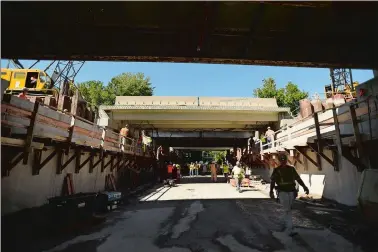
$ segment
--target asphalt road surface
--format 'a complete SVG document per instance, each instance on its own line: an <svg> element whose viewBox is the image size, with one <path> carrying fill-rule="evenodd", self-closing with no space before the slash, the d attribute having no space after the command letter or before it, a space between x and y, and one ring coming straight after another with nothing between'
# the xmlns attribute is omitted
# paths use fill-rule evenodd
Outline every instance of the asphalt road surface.
<svg viewBox="0 0 378 252"><path fill-rule="evenodd" d="M70 252L84 251L91 252L140 252L190 252L197 251L252 252L271 251L279 252L288 251L331 252L335 251L352 252L364 251L360 247L340 235L333 232L307 215L302 213L301 209L294 209L294 224L299 234L293 238L289 237L280 231L282 227L280 220L282 209L278 203L268 198L266 194L254 188L245 188L242 193L237 192L235 188L223 182L210 183L210 178L184 179L184 183L171 188L157 187L150 190L133 202L112 212L103 223L94 230L77 236L45 251ZM321 215L323 211L313 212L313 215Z"/></svg>

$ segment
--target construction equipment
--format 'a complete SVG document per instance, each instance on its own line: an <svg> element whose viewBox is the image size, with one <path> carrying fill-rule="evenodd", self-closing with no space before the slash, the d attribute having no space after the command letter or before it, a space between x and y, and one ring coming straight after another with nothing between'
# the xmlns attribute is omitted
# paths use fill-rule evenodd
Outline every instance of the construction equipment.
<svg viewBox="0 0 378 252"><path fill-rule="evenodd" d="M336 69L331 67L330 71L330 75L332 82L330 85L326 85L324 88L326 96L326 98L332 98L336 96L345 98L346 101L350 101L356 97L356 86L358 86L358 82L353 82L352 77L352 73L351 69L340 68Z"/></svg>
<svg viewBox="0 0 378 252"><path fill-rule="evenodd" d="M94 121L95 113L87 105L87 103L81 96L74 84L74 79L82 67L85 62L83 61L52 61L44 70L32 69L39 61L39 59L28 68L24 67L19 60L14 59L9 60L8 67L0 69L2 72L1 77L3 82L9 86L6 89L5 93L12 95L16 95L22 92L24 88L28 88L27 99L32 102L36 102L37 101L63 111L63 110L79 116L91 121ZM14 68L9 67L12 64Z"/></svg>

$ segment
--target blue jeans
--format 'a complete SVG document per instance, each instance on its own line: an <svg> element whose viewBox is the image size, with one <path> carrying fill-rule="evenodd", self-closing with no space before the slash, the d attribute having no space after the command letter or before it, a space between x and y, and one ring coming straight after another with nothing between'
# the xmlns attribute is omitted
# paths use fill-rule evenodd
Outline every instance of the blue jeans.
<svg viewBox="0 0 378 252"><path fill-rule="evenodd" d="M195 169L196 173L195 171L197 177L199 174L199 169Z"/></svg>
<svg viewBox="0 0 378 252"><path fill-rule="evenodd" d="M190 176L193 176L194 174L194 170L192 168L190 171Z"/></svg>
<svg viewBox="0 0 378 252"><path fill-rule="evenodd" d="M242 179L238 179L240 178L236 179L236 189L237 191L241 191L241 189Z"/></svg>

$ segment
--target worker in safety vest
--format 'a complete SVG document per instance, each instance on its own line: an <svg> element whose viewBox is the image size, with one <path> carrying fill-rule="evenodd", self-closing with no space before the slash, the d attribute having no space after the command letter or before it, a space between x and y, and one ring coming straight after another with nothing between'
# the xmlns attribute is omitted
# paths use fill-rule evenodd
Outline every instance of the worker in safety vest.
<svg viewBox="0 0 378 252"><path fill-rule="evenodd" d="M229 165L227 163L223 163L222 166L224 176L226 179L226 183L229 183L229 174L230 170L229 169Z"/></svg>
<svg viewBox="0 0 378 252"><path fill-rule="evenodd" d="M283 217L285 225L285 232L291 236L298 234L293 230L292 215L292 211L291 213L292 205L294 200L297 196L298 192L296 188L295 180L302 186L306 194L309 194L309 190L300 177L293 166L287 165L287 157L285 154L281 153L278 158L281 164L276 168L274 170L271 176L270 192L270 196L273 200L275 198L274 194L273 189L277 189L278 198L284 209L284 215Z"/></svg>
<svg viewBox="0 0 378 252"><path fill-rule="evenodd" d="M240 162L238 161L237 160L236 164L232 170L232 173L234 178L236 182L236 190L239 191L240 194L242 191L241 187L242 181L244 178L244 174L245 174L244 170L241 166Z"/></svg>
<svg viewBox="0 0 378 252"><path fill-rule="evenodd" d="M194 174L194 167L195 167L193 162L192 162L189 167L189 175L192 177Z"/></svg>
<svg viewBox="0 0 378 252"><path fill-rule="evenodd" d="M199 174L200 165L197 161L194 167L195 172L195 176L198 176Z"/></svg>

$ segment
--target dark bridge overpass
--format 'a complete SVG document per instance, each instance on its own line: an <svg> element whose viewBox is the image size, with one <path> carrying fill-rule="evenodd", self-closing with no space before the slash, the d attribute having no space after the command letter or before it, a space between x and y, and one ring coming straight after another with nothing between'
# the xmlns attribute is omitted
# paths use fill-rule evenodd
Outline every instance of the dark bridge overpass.
<svg viewBox="0 0 378 252"><path fill-rule="evenodd" d="M378 32L377 2L308 2L292 3L274 2L268 3L246 2L68 2L2 2L1 20L2 26L2 58L39 59L64 59L187 62L249 64L324 67L344 67L374 69L378 68L377 36Z"/></svg>

